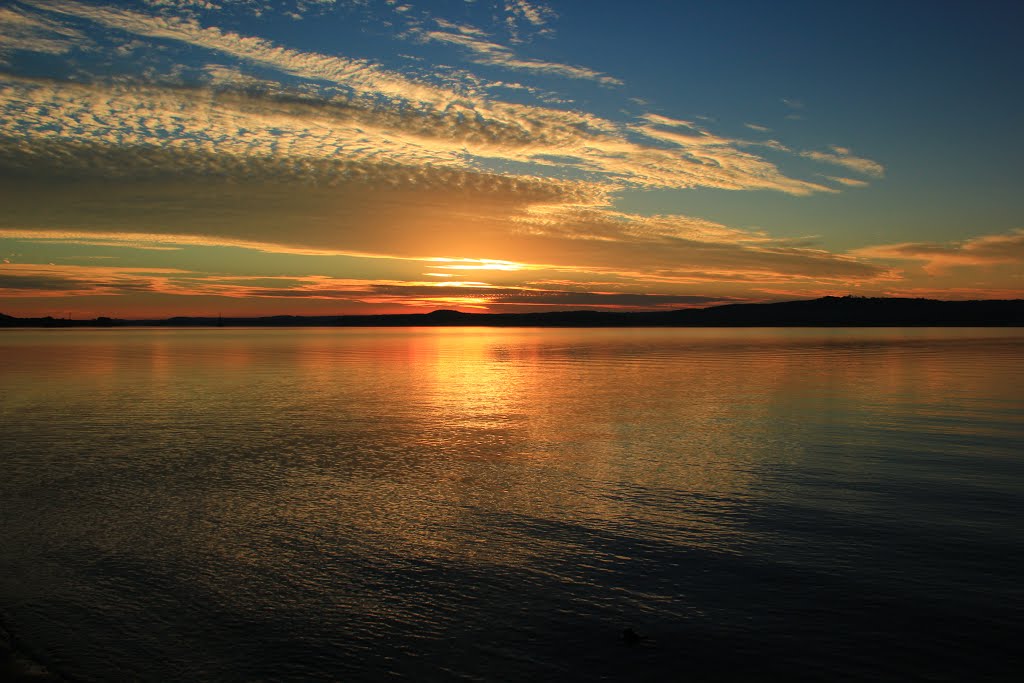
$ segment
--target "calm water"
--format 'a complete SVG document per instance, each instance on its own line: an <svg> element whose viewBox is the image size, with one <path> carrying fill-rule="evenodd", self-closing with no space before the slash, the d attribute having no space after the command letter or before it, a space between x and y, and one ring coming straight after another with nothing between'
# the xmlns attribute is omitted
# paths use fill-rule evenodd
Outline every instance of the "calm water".
<svg viewBox="0 0 1024 683"><path fill-rule="evenodd" d="M0 615L21 645L37 659L78 680L429 680L1018 680L1024 601L1024 330L765 330L206 329L5 331L0 336ZM630 647L621 637L627 626L646 637Z"/></svg>

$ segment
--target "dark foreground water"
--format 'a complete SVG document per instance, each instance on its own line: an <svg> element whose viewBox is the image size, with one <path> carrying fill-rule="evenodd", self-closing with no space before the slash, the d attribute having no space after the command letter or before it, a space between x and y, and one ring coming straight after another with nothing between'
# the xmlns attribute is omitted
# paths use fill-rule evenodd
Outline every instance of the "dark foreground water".
<svg viewBox="0 0 1024 683"><path fill-rule="evenodd" d="M0 340L0 615L22 649L57 672L81 680L207 681L500 680L1021 680L1024 597L1024 330L486 330L482 329L126 330L4 331ZM621 637L627 627L644 637L630 646Z"/></svg>

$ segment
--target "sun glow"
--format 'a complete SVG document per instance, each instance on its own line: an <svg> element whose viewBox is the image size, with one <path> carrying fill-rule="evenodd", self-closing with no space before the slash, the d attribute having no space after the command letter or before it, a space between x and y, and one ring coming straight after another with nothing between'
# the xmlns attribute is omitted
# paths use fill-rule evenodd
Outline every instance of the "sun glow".
<svg viewBox="0 0 1024 683"><path fill-rule="evenodd" d="M507 271L511 272L538 268L537 267L526 264L509 261L490 259L465 259L443 258L431 258L426 260L430 262L440 264L435 267L440 269L457 270L480 270Z"/></svg>
<svg viewBox="0 0 1024 683"><path fill-rule="evenodd" d="M451 297L431 297L418 300L425 304L445 305L462 307L485 310L489 307L486 305L492 303L490 299L485 297L470 297L472 296L460 297L455 296Z"/></svg>
<svg viewBox="0 0 1024 683"><path fill-rule="evenodd" d="M426 282L421 284L426 286L437 287L456 287L491 288L494 286L484 282L472 281L445 281L443 282Z"/></svg>

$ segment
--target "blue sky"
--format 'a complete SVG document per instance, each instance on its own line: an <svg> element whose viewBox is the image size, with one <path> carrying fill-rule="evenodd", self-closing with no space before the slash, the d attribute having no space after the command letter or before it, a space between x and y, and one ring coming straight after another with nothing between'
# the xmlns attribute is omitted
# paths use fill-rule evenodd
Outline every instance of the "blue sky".
<svg viewBox="0 0 1024 683"><path fill-rule="evenodd" d="M19 0L0 6L0 170L5 211L0 220L0 313L136 317L192 313L360 313L461 308L465 310L650 309L847 294L957 298L1020 297L1024 256L1019 131L1021 57L1012 34L1024 13L1011 3L604 2L336 0L260 1L150 0L132 3Z"/></svg>

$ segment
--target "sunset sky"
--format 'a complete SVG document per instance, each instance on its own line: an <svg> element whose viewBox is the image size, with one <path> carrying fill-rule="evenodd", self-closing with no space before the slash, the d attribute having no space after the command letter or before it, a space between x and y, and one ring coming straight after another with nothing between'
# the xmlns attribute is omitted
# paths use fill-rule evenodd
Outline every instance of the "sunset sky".
<svg viewBox="0 0 1024 683"><path fill-rule="evenodd" d="M141 2L21 0L0 4L0 313L19 316L127 317L424 312L439 308L499 312L569 309L647 310L849 294L960 299L1024 297L1024 103L1021 4L1008 2L664 2L496 0L148 0Z"/></svg>

